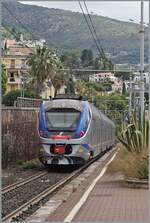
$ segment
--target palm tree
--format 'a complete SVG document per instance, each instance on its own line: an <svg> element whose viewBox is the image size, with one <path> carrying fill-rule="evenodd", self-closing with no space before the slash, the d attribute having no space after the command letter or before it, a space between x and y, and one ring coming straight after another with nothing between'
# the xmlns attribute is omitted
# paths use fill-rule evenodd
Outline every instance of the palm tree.
<svg viewBox="0 0 150 223"><path fill-rule="evenodd" d="M56 72L52 79L52 83L55 89L55 97L57 95L58 91L62 86L67 84L69 80L69 75L63 71L59 70L58 72L57 70L57 74Z"/></svg>
<svg viewBox="0 0 150 223"><path fill-rule="evenodd" d="M44 84L44 83L46 80L47 79L53 79L56 73L58 63L58 59L53 51L52 51L45 46L42 47L39 47L37 48L35 53L30 56L27 61L27 63L30 67L30 73L32 77L32 82L33 86L36 90L37 95L39 95L42 91Z"/></svg>

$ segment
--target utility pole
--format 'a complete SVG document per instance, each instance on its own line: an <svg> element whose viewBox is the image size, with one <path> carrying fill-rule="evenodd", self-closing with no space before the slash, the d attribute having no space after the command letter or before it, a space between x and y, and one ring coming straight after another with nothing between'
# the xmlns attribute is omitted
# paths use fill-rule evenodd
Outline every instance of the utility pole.
<svg viewBox="0 0 150 223"><path fill-rule="evenodd" d="M148 145L149 153L150 155L150 0L149 1L149 32L148 37L149 51L149 109L148 116L149 128L149 132L148 137L149 135L148 141ZM149 167L149 172L150 170L150 165Z"/></svg>
<svg viewBox="0 0 150 223"><path fill-rule="evenodd" d="M143 120L144 110L144 3L145 2L141 1L141 17L140 28L141 26L140 33L141 38L140 42L141 40L140 49L140 111L141 121Z"/></svg>
<svg viewBox="0 0 150 223"><path fill-rule="evenodd" d="M130 91L129 98L129 120L131 118L132 114L132 76L130 72L130 89L129 93Z"/></svg>

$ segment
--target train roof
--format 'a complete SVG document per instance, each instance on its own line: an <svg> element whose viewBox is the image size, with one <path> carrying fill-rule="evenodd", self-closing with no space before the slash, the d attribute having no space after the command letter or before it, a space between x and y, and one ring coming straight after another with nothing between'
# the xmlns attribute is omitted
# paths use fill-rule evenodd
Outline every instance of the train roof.
<svg viewBox="0 0 150 223"><path fill-rule="evenodd" d="M72 108L78 111L82 112L84 108L84 104L83 101L71 99L58 99L56 100L48 101L44 101L43 104L45 108L45 110L49 110L53 108Z"/></svg>

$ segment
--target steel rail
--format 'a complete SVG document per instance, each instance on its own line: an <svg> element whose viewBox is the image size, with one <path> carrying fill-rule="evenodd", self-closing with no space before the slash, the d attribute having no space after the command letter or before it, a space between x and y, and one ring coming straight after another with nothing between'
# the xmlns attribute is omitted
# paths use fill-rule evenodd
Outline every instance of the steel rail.
<svg viewBox="0 0 150 223"><path fill-rule="evenodd" d="M22 186L23 185L24 185L41 177L47 174L47 171L45 171L39 174L35 174L31 176L26 179L19 182L14 183L3 188L2 189L2 195L4 195L4 194L13 190Z"/></svg>
<svg viewBox="0 0 150 223"><path fill-rule="evenodd" d="M71 180L76 177L88 167L93 163L96 161L106 153L106 151L104 152L92 159L83 166L77 170L73 173L66 177L62 180L61 180L49 188L48 188L27 202L22 205L18 208L4 217L2 218L2 222L6 221L9 222L14 218L20 215L24 212L27 211L30 206L32 206L36 204L41 200L47 196L52 194L52 193L56 191L67 183Z"/></svg>

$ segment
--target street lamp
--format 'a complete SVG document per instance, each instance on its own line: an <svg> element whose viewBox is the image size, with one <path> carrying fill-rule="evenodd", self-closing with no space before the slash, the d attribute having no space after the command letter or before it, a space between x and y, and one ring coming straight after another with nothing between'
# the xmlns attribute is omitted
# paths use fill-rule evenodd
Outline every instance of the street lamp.
<svg viewBox="0 0 150 223"><path fill-rule="evenodd" d="M24 94L25 88L24 90L24 85L27 79L23 77L22 79L21 77L21 97L24 98Z"/></svg>

